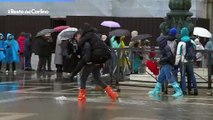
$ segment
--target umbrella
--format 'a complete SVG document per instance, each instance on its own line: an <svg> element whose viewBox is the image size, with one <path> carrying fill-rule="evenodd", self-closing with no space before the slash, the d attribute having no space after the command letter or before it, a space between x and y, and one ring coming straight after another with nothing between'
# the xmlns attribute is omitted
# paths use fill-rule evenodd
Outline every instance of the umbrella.
<svg viewBox="0 0 213 120"><path fill-rule="evenodd" d="M44 29L40 31L39 31L36 36L37 37L44 36L42 35L48 34L54 32L54 30L52 29Z"/></svg>
<svg viewBox="0 0 213 120"><path fill-rule="evenodd" d="M72 38L76 31L78 31L78 29L73 27L72 28L68 28L60 32L59 35L61 38L61 39L66 40Z"/></svg>
<svg viewBox="0 0 213 120"><path fill-rule="evenodd" d="M195 35L201 37L207 38L211 38L212 36L212 35L207 29L200 27L195 27L193 33Z"/></svg>
<svg viewBox="0 0 213 120"><path fill-rule="evenodd" d="M73 38L73 34L74 35L76 31L67 31L63 32L60 36L62 40L63 38L63 40Z"/></svg>
<svg viewBox="0 0 213 120"><path fill-rule="evenodd" d="M101 24L101 26L103 26L111 28L117 28L121 27L119 23L114 21L103 21Z"/></svg>
<svg viewBox="0 0 213 120"><path fill-rule="evenodd" d="M153 37L149 34L142 34L137 36L131 39L134 41L135 40L142 40L147 39Z"/></svg>
<svg viewBox="0 0 213 120"><path fill-rule="evenodd" d="M68 28L70 28L70 26L57 26L59 27L55 27L54 30L56 32L60 32Z"/></svg>
<svg viewBox="0 0 213 120"><path fill-rule="evenodd" d="M129 36L130 34L129 30L123 29L117 29L112 31L108 34L111 36L115 36L119 37L124 36Z"/></svg>

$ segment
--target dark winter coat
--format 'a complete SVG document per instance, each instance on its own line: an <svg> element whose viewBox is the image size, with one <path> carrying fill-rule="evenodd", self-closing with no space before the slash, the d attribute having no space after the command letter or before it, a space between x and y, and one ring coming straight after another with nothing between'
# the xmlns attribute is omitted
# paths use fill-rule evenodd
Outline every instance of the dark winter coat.
<svg viewBox="0 0 213 120"><path fill-rule="evenodd" d="M72 74L75 76L78 72L80 72L81 69L89 62L90 62L91 54L91 47L90 43L86 42L82 48L82 56L78 64Z"/></svg>
<svg viewBox="0 0 213 120"><path fill-rule="evenodd" d="M172 52L170 48L167 44L167 38L165 36L161 36L157 38L157 42L159 46L161 56L160 59L159 64L162 65L168 64L173 65L174 65L175 59L175 57Z"/></svg>
<svg viewBox="0 0 213 120"><path fill-rule="evenodd" d="M36 42L37 40L36 47L36 54L40 56L41 57L47 57L51 55L51 47L49 42L43 38L41 37L37 38Z"/></svg>
<svg viewBox="0 0 213 120"><path fill-rule="evenodd" d="M24 49L24 56L27 58L31 58L32 52L32 41L29 34L27 34L26 37Z"/></svg>
<svg viewBox="0 0 213 120"><path fill-rule="evenodd" d="M69 73L73 72L73 71L76 67L77 66L80 59L81 52L80 49L77 44L77 41L73 40L70 40L67 45L68 55L69 56L64 56L63 61L63 71Z"/></svg>

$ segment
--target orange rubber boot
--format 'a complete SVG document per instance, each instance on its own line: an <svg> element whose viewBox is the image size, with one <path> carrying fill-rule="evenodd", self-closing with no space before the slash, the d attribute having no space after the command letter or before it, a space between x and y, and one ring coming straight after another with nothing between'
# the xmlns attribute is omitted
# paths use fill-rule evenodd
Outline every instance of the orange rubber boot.
<svg viewBox="0 0 213 120"><path fill-rule="evenodd" d="M86 90L84 89L80 89L79 91L78 100L81 101L86 101Z"/></svg>
<svg viewBox="0 0 213 120"><path fill-rule="evenodd" d="M111 87L109 86L108 85L105 89L106 93L111 99L112 101L116 101L118 98L118 93L113 91Z"/></svg>

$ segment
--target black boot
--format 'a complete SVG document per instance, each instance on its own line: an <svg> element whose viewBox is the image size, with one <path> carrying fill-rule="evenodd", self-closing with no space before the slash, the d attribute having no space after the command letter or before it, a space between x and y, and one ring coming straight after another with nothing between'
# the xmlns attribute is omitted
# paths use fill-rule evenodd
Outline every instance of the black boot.
<svg viewBox="0 0 213 120"><path fill-rule="evenodd" d="M197 96L198 94L198 89L194 89L194 95Z"/></svg>

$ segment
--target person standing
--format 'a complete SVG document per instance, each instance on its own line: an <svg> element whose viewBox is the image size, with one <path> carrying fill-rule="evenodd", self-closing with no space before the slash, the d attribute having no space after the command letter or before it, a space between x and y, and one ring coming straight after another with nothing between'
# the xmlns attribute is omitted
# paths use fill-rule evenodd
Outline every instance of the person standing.
<svg viewBox="0 0 213 120"><path fill-rule="evenodd" d="M20 53L21 63L21 67L23 71L25 68L25 63L24 58L25 60L24 55L24 50L26 37L26 33L24 32L22 32L18 38L18 42L20 50L19 53Z"/></svg>
<svg viewBox="0 0 213 120"><path fill-rule="evenodd" d="M32 43L31 34L30 33L26 33L26 37L24 50L25 64L25 71L32 71L33 70L31 64L32 50Z"/></svg>
<svg viewBox="0 0 213 120"><path fill-rule="evenodd" d="M48 42L48 46L47 47L48 51L47 62L47 71L52 72L51 66L52 60L52 49L51 48L52 44L53 40L52 42L52 38L51 34L46 34L45 36Z"/></svg>
<svg viewBox="0 0 213 120"><path fill-rule="evenodd" d="M49 56L51 52L50 46L48 41L49 39L49 34L41 36L39 36L36 41L37 41L36 53L39 57L39 60L37 70L38 72L45 71L46 69L46 63Z"/></svg>
<svg viewBox="0 0 213 120"><path fill-rule="evenodd" d="M194 73L194 61L196 57L196 52L195 54L196 46L196 45L193 40L191 40L189 36L189 32L188 28L185 27L181 29L181 40L178 44L177 50L176 52L176 56L175 65L179 65L180 62L181 74L181 88L184 94L187 94L186 89L186 80L185 75L187 74L188 77L186 78L189 78L188 81L189 84L188 85L189 93L191 90L191 82L192 82L194 90L194 95L198 95L198 92L196 79Z"/></svg>
<svg viewBox="0 0 213 120"><path fill-rule="evenodd" d="M14 74L16 74L16 63L18 63L20 61L19 56L19 50L20 50L18 42L15 40L13 35L9 33L7 35L7 40L5 41L6 47L6 73L7 75L10 69L10 64L12 64L12 69Z"/></svg>
<svg viewBox="0 0 213 120"><path fill-rule="evenodd" d="M155 96L159 94L161 92L162 88L162 83L163 85L166 79L170 84L171 84L175 91L175 93L171 96L175 97L179 97L183 95L181 89L178 84L176 78L174 76L172 71L175 59L175 55L173 55L172 51L167 42L167 40L166 36L161 36L157 38L157 42L159 46L161 56L160 59L159 63L161 66L160 73L157 79L157 83L155 87L152 91L149 91L149 95L151 96Z"/></svg>
<svg viewBox="0 0 213 120"><path fill-rule="evenodd" d="M213 50L213 37L212 38L211 37L205 46L205 49L208 50ZM211 65L211 71L212 73L211 73L213 76L213 60L212 59L210 65ZM211 60L212 58L213 59L213 54L211 54Z"/></svg>
<svg viewBox="0 0 213 120"><path fill-rule="evenodd" d="M0 35L0 73L2 73L1 69L2 65L2 61L3 63L5 59L5 50L6 48L4 38L4 36L1 32Z"/></svg>
<svg viewBox="0 0 213 120"><path fill-rule="evenodd" d="M196 55L196 65L198 68L201 67L202 63L201 64L203 56L201 52L197 52ZM199 38L197 38L193 41L196 43L196 50L204 50L204 48L202 44L200 43Z"/></svg>
<svg viewBox="0 0 213 120"><path fill-rule="evenodd" d="M67 74L69 75L74 70L78 63L78 62L80 59L81 52L79 46L78 48L77 40L81 34L79 33L81 32L76 32L73 37L72 39L66 41L68 42L65 49L67 49L67 54L69 55L65 56L64 55L63 61L64 59L63 66L63 72L69 73Z"/></svg>

